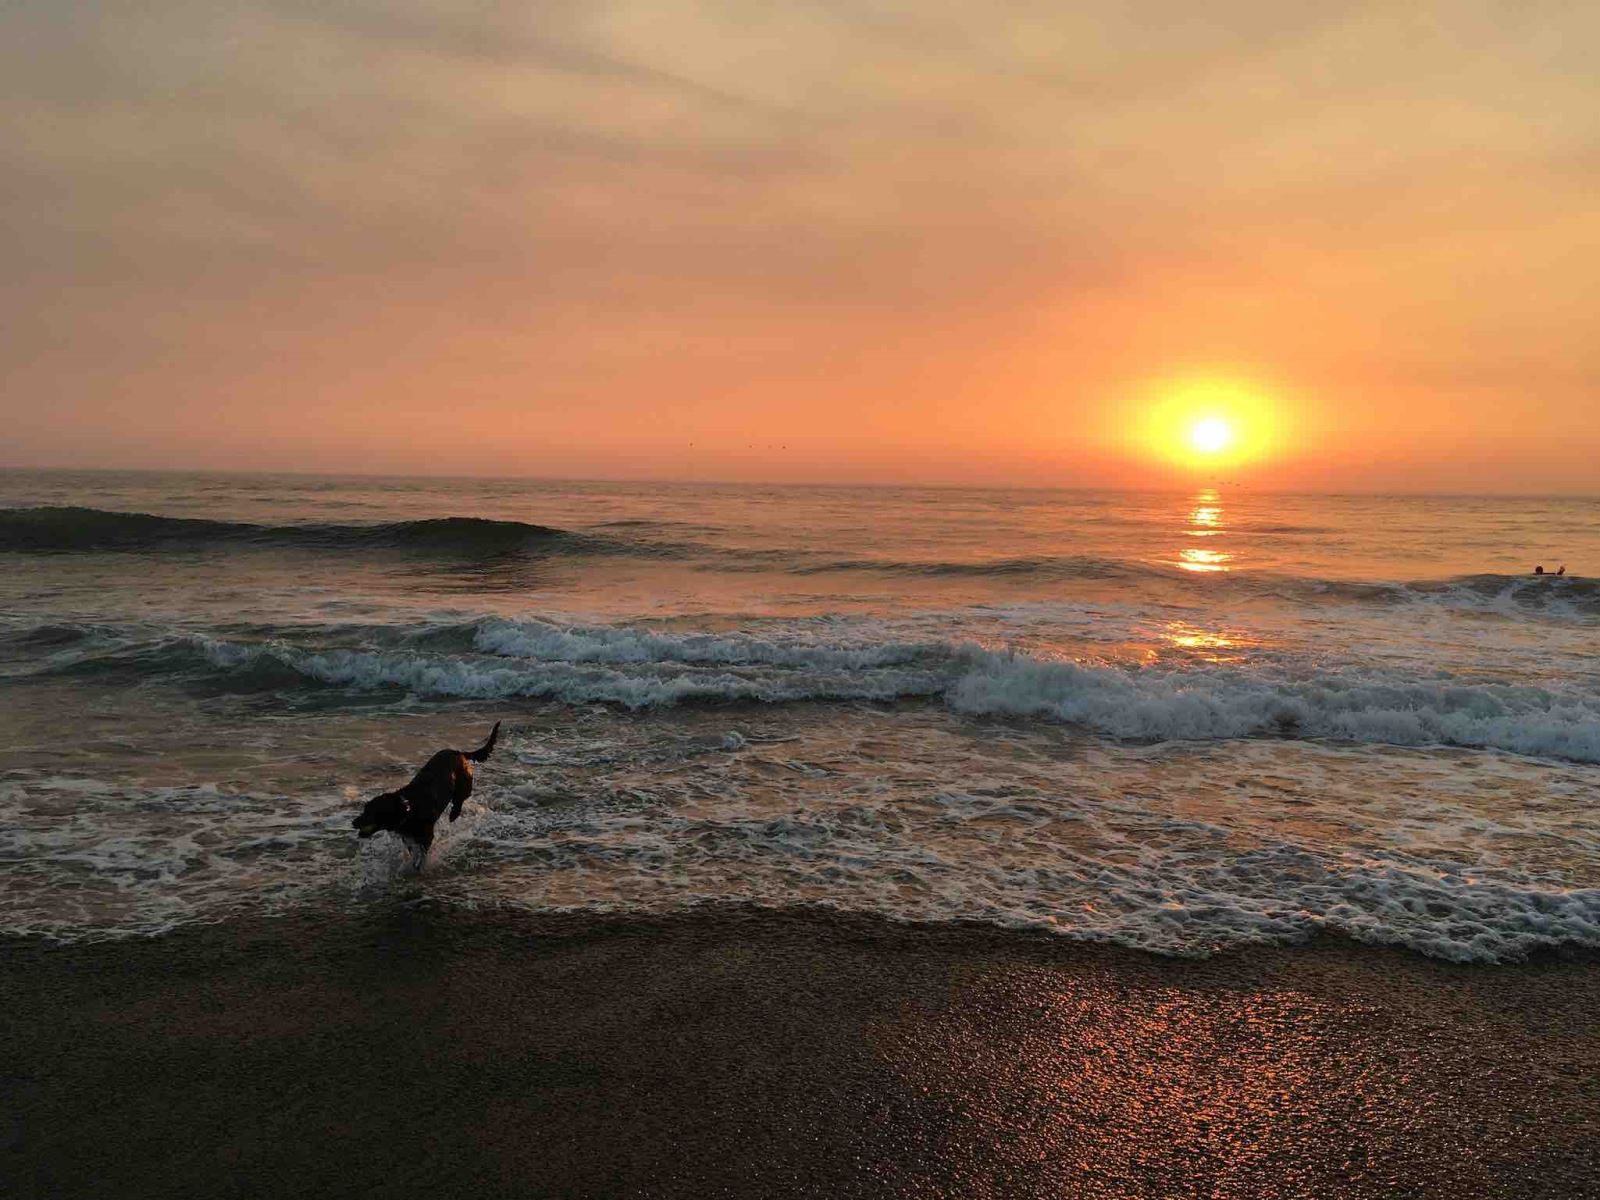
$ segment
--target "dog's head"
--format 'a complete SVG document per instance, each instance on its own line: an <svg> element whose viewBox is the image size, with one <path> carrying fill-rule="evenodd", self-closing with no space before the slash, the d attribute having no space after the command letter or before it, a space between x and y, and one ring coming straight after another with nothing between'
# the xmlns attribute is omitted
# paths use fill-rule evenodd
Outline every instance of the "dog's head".
<svg viewBox="0 0 1600 1200"><path fill-rule="evenodd" d="M352 823L361 838L366 838L381 830L396 831L409 814L410 808L404 796L397 792L383 793L367 802L360 814L354 818Z"/></svg>

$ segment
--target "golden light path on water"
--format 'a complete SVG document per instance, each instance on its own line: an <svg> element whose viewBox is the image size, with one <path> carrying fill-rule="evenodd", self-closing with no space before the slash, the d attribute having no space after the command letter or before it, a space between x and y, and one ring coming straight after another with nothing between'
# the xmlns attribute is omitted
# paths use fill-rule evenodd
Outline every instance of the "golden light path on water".
<svg viewBox="0 0 1600 1200"><path fill-rule="evenodd" d="M1199 537L1215 536L1223 532L1221 525L1222 509L1215 501L1216 495L1213 491L1197 497L1197 505L1190 514L1190 526L1184 531L1188 536Z"/></svg>
<svg viewBox="0 0 1600 1200"><path fill-rule="evenodd" d="M1170 621L1162 627L1161 634L1167 646L1213 664L1238 661L1245 646L1239 637L1180 621ZM1217 538L1226 534L1224 510L1218 491L1206 488L1195 495L1182 534L1192 538ZM1233 569L1234 556L1226 550L1209 546L1181 546L1171 564L1187 572L1203 574L1225 573ZM1159 658L1159 651L1151 651L1150 658Z"/></svg>
<svg viewBox="0 0 1600 1200"><path fill-rule="evenodd" d="M1204 549L1187 548L1181 551L1177 564L1181 569L1193 572L1222 572L1230 569L1228 563L1232 557L1224 552Z"/></svg>
<svg viewBox="0 0 1600 1200"><path fill-rule="evenodd" d="M1163 629L1163 633L1169 644L1180 649L1193 652L1204 661L1214 663L1237 661L1240 655L1221 652L1241 648L1242 644L1240 639L1219 633L1207 632L1181 622L1169 622Z"/></svg>
<svg viewBox="0 0 1600 1200"><path fill-rule="evenodd" d="M1188 518L1189 524L1183 531L1186 536L1211 538L1222 535L1225 531L1222 506L1218 492L1208 489L1198 493ZM1224 550L1208 548L1185 547L1179 550L1174 565L1185 571L1200 573L1224 572L1230 570L1233 556Z"/></svg>

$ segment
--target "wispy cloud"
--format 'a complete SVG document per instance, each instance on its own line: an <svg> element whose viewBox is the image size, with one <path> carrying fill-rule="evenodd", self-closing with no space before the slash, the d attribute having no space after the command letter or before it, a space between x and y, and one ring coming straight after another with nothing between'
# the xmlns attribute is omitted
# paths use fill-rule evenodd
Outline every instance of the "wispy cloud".
<svg viewBox="0 0 1600 1200"><path fill-rule="evenodd" d="M309 405L359 407L398 376L435 386L460 361L487 412L546 403L526 380L564 378L561 401L621 414L655 381L708 423L726 402L780 415L833 364L856 398L904 388L938 425L1005 383L1008 420L1024 421L1053 370L1069 403L1088 411L1136 364L1224 357L1327 380L1389 377L1405 388L1446 387L1462 361L1477 364L1485 408L1520 403L1514 381L1544 368L1550 389L1567 396L1597 365L1577 313L1600 251L1582 227L1600 172L1600 90L1580 48L1600 38L1600 12L1565 3L1295 6L1247 0L1208 5L842 1L764 7L719 0L494 5L452 0L190 0L86 6L12 0L0 7L0 205L2 404L20 405L43 388L64 399L62 423L127 407L172 415L226 387L244 414L276 370ZM375 345L397 348L390 372L347 362Z"/></svg>

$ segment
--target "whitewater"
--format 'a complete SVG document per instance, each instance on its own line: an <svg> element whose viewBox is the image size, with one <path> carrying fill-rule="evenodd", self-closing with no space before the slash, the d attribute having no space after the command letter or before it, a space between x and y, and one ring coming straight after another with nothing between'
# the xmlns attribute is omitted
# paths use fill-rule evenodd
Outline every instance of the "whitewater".
<svg viewBox="0 0 1600 1200"><path fill-rule="evenodd" d="M1189 955L1331 933L1465 962L1600 945L1600 586L1600 503L1573 499L1258 496L1215 487L1181 495L8 472L0 475L0 930L60 939L136 936L245 911L416 898L461 905L651 914L711 905L822 908L920 922L978 922ZM463 820L448 830L420 877L384 839L357 844L348 815L440 746L471 741L498 718L508 732ZM1532 577L1532 563L1571 564L1563 578Z"/></svg>

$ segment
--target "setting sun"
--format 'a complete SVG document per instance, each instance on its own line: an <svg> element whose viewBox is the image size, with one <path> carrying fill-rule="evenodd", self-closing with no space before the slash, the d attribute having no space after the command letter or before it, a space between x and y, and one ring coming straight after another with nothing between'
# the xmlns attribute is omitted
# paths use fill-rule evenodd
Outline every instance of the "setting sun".
<svg viewBox="0 0 1600 1200"><path fill-rule="evenodd" d="M1129 432L1143 451L1187 471L1229 468L1259 463L1283 451L1287 401L1275 392L1254 384L1218 376L1190 376L1152 381L1133 398L1139 409Z"/></svg>
<svg viewBox="0 0 1600 1200"><path fill-rule="evenodd" d="M1189 433L1189 441L1196 451L1208 455L1214 455L1226 449L1234 441L1234 431L1232 426L1227 420L1217 417L1208 417L1195 422L1191 427Z"/></svg>

